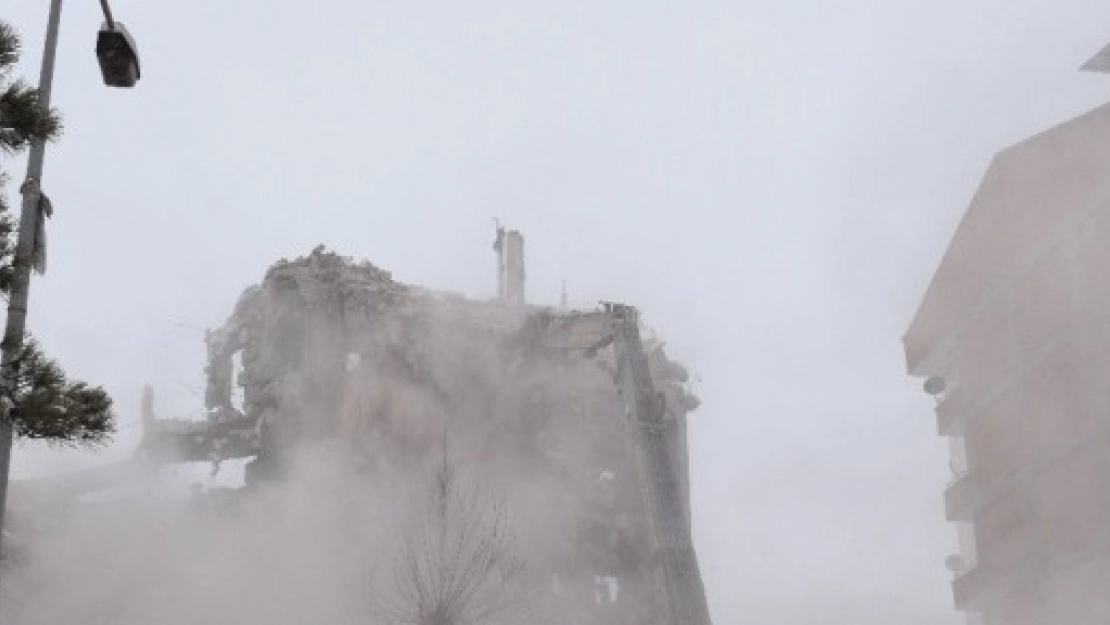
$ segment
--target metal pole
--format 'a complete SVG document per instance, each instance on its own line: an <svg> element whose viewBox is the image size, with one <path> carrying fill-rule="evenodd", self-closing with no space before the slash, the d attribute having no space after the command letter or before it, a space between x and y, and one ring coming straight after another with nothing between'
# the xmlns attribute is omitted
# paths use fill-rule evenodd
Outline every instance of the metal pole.
<svg viewBox="0 0 1110 625"><path fill-rule="evenodd" d="M101 7L104 14L106 22L110 30L115 30L115 25L108 2L105 0L100 0Z"/></svg>
<svg viewBox="0 0 1110 625"><path fill-rule="evenodd" d="M661 620L669 625L712 625L690 528L686 496L674 455L674 425L665 418L659 397L655 391L641 340L636 309L630 306L610 305L608 310L614 321L614 349L621 393L636 441L636 459L641 481L641 495L654 537L655 572L669 617Z"/></svg>
<svg viewBox="0 0 1110 625"><path fill-rule="evenodd" d="M5 329L0 346L2 357L0 361L0 388L6 396L12 393L16 382L14 358L23 346L30 285L30 277L36 227L41 217L39 207L45 150L45 141L35 139L30 146L26 179L21 189L23 196L17 243L13 263L13 275ZM49 106L62 4L62 0L51 0L40 78L38 87L41 105L45 108ZM11 403L5 402L4 414L0 421L0 555L2 555L2 541L13 437L10 415Z"/></svg>

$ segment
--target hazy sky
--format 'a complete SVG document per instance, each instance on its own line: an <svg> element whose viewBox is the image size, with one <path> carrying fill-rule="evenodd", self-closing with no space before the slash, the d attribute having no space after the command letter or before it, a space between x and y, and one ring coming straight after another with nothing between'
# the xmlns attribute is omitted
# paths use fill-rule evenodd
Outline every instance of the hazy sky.
<svg viewBox="0 0 1110 625"><path fill-rule="evenodd" d="M590 308L599 298L635 303L695 373L703 407L690 418L696 537L715 623L955 624L943 558L955 549L955 529L944 522L941 492L948 479L947 453L919 381L905 378L900 338L993 152L1108 100L1110 78L1074 70L1110 40L1110 5L1094 0L938 0L564 1L543 3L440 0L112 2L116 17L131 29L142 52L143 78L134 91L102 87L93 52L99 7L93 0L67 2L53 101L65 114L66 136L47 153L45 187L57 210L50 227L50 273L33 283L30 328L73 373L106 386L118 401L122 427L117 446L96 456L17 447L14 471L26 475L123 457L135 446L138 396L143 382L156 383L162 415L200 414L204 327L221 324L241 291L278 257L302 255L319 243L388 268L400 279L486 298L493 294L493 217L526 233L532 301L555 303L565 278L573 304ZM5 0L1 14L24 34L26 77L36 78L47 1ZM10 197L23 173L23 161L8 159Z"/></svg>

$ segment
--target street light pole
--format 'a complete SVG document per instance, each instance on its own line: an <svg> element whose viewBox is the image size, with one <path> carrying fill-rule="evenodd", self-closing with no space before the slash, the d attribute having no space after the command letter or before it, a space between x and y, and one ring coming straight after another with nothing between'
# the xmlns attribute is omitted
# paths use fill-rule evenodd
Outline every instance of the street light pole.
<svg viewBox="0 0 1110 625"><path fill-rule="evenodd" d="M26 178L21 188L22 202L5 330L0 345L0 453L0 558L3 558L3 534L14 431L12 425L12 397L16 388L19 363L16 359L23 348L32 268L36 266L39 253L44 253L37 238L42 229L41 222L49 206L41 187L45 154L45 140L33 139L30 146ZM139 77L139 62L134 42L124 28L114 20L107 0L100 0L107 28L100 31L97 41L97 54L105 84L117 87L133 87ZM62 0L51 0L38 90L40 106L49 111L62 4Z"/></svg>
<svg viewBox="0 0 1110 625"><path fill-rule="evenodd" d="M0 557L2 557L3 533L12 448L14 437L11 415L12 404L7 398L13 394L17 380L18 364L15 360L23 346L36 234L39 222L43 217L40 210L42 198L41 184L45 153L45 140L33 139L30 146L26 179L21 187L22 203L17 242L13 262L13 273L5 328L0 347L0 389L4 394L3 416L0 420ZM62 4L62 0L51 0L42 64L38 89L41 107L49 109Z"/></svg>

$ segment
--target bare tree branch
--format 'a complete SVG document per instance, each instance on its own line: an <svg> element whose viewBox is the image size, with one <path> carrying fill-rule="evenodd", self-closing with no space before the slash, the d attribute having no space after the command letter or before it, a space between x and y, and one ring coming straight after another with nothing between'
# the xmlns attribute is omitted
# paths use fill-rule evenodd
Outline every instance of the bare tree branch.
<svg viewBox="0 0 1110 625"><path fill-rule="evenodd" d="M476 490L462 485L445 451L442 464L435 473L424 521L406 537L396 558L393 571L393 587L387 598L378 601L384 620L390 625L493 625L508 617L518 606L518 585L524 565L518 557L515 535L509 525L506 506L496 498L483 496Z"/></svg>

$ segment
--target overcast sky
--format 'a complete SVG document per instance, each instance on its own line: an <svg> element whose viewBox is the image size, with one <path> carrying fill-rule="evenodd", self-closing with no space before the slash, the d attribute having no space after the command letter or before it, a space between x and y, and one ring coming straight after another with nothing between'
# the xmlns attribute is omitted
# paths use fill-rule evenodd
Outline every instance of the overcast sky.
<svg viewBox="0 0 1110 625"><path fill-rule="evenodd" d="M1110 77L1077 73L1075 69L1110 40L1110 5L1096 0L751 0L747 2L578 0L551 2L373 0L369 2L260 0L169 2L113 1L114 13L132 31L142 52L143 78L134 91L102 87L93 52L99 7L93 0L70 0L64 13L53 102L65 115L66 135L47 153L45 185L57 211L49 226L50 272L32 285L30 329L74 374L105 385L118 401L122 429L115 447L96 456L18 446L13 470L23 476L113 460L134 450L140 388L155 383L161 415L200 415L204 328L221 324L241 291L279 257L302 255L320 243L391 270L398 279L486 298L494 293L493 218L526 234L531 300L555 304L564 278L573 304L591 308L599 298L635 303L695 375L703 406L690 418L695 532L715 623L958 624L942 560L955 549L955 529L943 521L942 491L948 480L947 453L919 381L905 377L900 338L991 156L1001 148L1108 100ZM1 14L25 35L24 75L37 78L46 0L5 0ZM24 174L21 159L3 162L16 181Z"/></svg>

